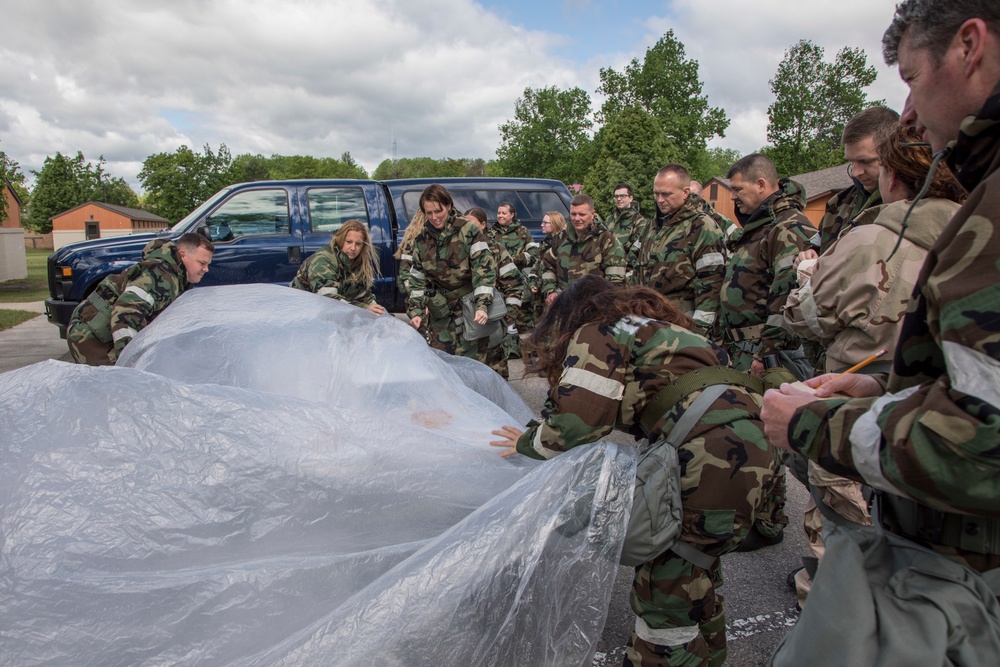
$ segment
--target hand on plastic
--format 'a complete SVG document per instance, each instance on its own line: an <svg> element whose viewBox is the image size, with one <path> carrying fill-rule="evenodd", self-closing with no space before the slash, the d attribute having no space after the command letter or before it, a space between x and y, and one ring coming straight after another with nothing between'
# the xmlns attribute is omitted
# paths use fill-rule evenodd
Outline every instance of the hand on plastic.
<svg viewBox="0 0 1000 667"><path fill-rule="evenodd" d="M369 311L377 315L382 315L386 313L385 308L380 305L376 303L372 303L374 304L370 304L365 308Z"/></svg>
<svg viewBox="0 0 1000 667"><path fill-rule="evenodd" d="M487 323L488 319L487 311L483 310L477 310L474 319L475 323L482 325Z"/></svg>
<svg viewBox="0 0 1000 667"><path fill-rule="evenodd" d="M507 457L517 453L516 448L516 444L518 440L523 433L523 431L515 427L509 426L504 426L499 430L492 431L493 435L500 436L505 439L490 442L491 446L507 448L501 453L501 457Z"/></svg>

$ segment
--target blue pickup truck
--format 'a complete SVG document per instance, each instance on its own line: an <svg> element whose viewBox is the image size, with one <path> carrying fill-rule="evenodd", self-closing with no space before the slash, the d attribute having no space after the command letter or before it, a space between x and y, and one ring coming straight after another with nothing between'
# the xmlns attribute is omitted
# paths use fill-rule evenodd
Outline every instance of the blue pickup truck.
<svg viewBox="0 0 1000 667"><path fill-rule="evenodd" d="M74 308L109 274L117 273L140 260L142 248L154 237L178 238L182 233L200 231L214 240L216 251L209 272L197 286L255 283L289 284L305 258L326 244L344 221L357 218L369 224L372 241L379 249L382 277L375 285L376 300L390 311L403 311L404 299L395 286L399 266L394 254L412 215L417 211L420 193L430 183L439 183L449 189L459 210L479 205L493 217L500 202L514 202L518 218L538 239L543 213L554 210L567 216L571 194L563 182L541 179L476 178L441 178L376 181L328 179L254 182L232 185L220 191L175 225L156 234L141 234L72 243L56 251L48 259L49 298L45 301L47 319L58 327L63 338Z"/></svg>

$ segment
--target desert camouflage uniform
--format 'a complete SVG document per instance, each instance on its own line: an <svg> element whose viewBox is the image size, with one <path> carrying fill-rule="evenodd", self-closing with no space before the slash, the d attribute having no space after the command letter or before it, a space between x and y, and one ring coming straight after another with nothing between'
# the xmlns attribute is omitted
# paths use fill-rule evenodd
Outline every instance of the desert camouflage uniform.
<svg viewBox="0 0 1000 667"><path fill-rule="evenodd" d="M505 227L495 224L488 229L487 235L490 240L503 248L514 261L518 270L523 273L534 271L539 244L535 242L529 230L516 219ZM521 294L517 295L512 292L504 292L506 304L516 326L520 331L525 332L533 326L533 311L530 304L531 292L523 288ZM522 280L521 287L527 287Z"/></svg>
<svg viewBox="0 0 1000 667"><path fill-rule="evenodd" d="M843 232L845 225L856 218L865 209L883 204L878 188L873 193L868 194L858 180L854 179L853 185L843 190L826 202L826 211L819 225L818 253L822 254Z"/></svg>
<svg viewBox="0 0 1000 667"><path fill-rule="evenodd" d="M588 324L575 332L570 340L559 385L550 391L541 425L533 422L517 442L518 452L537 459L547 459L576 446L599 440L615 429L642 437L639 421L646 406L658 392L689 371L728 364L728 354L704 337L676 326L629 315L613 325ZM683 510L681 540L715 557L733 550L747 534L775 469L775 454L764 438L759 415L761 397L741 387L730 387L712 405L679 448ZM723 598L716 589L722 584L722 569L717 557L710 569L699 568L669 550L637 568L630 601L638 619L627 650L627 665L721 665L726 655L725 623ZM654 425L654 432L667 433L701 392L696 391L682 399Z"/></svg>
<svg viewBox="0 0 1000 667"><path fill-rule="evenodd" d="M628 210L622 211L616 207L606 222L606 226L615 236L621 245L625 254L628 271L633 273L636 269L639 258L639 252L641 245L641 240L645 235L649 221L640 213L637 203L633 201Z"/></svg>
<svg viewBox="0 0 1000 667"><path fill-rule="evenodd" d="M809 247L809 238L815 230L801 212L805 202L805 193L800 185L787 179L780 179L778 191L769 197L747 219L740 233L735 234L730 244L726 272L720 295L719 334L732 358L734 368L749 371L753 359L800 347L798 338L785 329L782 311L790 291L797 283L793 262L798 253ZM783 510L785 495L784 473L782 469L767 500L767 506L758 519L757 529L764 537L777 537L787 522Z"/></svg>
<svg viewBox="0 0 1000 667"><path fill-rule="evenodd" d="M654 289L670 299L684 313L693 319L700 333L708 335L714 327L719 306L719 293L725 271L725 249L723 233L714 220L703 213L703 200L697 194L691 194L686 202L669 217L658 212L640 242L638 268L632 275L631 282Z"/></svg>
<svg viewBox="0 0 1000 667"><path fill-rule="evenodd" d="M784 312L785 323L792 331L826 349L825 372L841 372L882 349L895 350L901 324L926 255L960 205L944 199L924 199L908 214L911 201L902 201L867 209L853 219L851 226L820 255L811 278L789 295ZM823 501L840 515L857 524L871 525L868 505L860 484L828 472L810 462L808 482L821 493ZM821 529L821 516L811 496L805 508L803 522L812 558L821 559L825 550ZM802 570L795 577L799 603L803 604L811 587L808 571ZM862 372L886 372L891 364L887 355L881 360L864 368ZM901 225L908 215L906 228Z"/></svg>
<svg viewBox="0 0 1000 667"><path fill-rule="evenodd" d="M1000 331L1000 83L978 117L967 117L948 161L959 181L971 193L927 256L903 322L885 395L877 398L824 400L810 403L796 411L788 430L791 446L831 472L860 481L884 491L882 524L980 572L1000 566L1000 493L996 482L1000 477Z"/></svg>
<svg viewBox="0 0 1000 667"><path fill-rule="evenodd" d="M460 297L473 292L478 309L485 309L492 301L492 291L496 282L496 263L485 236L478 226L461 216L456 209L452 210L442 229L435 229L429 222L414 241L409 283L411 289L407 317L419 316L428 318L428 335L431 346L451 354L470 357L485 363L489 338L468 341L463 337L464 326ZM431 308L425 316L425 307Z"/></svg>
<svg viewBox="0 0 1000 667"><path fill-rule="evenodd" d="M540 293L543 300L550 294L560 292L574 281L590 274L598 275L614 283L624 283L626 271L624 253L621 245L612 233L595 219L580 237L573 225L568 225L565 230L554 238L552 246L541 255L542 268Z"/></svg>
<svg viewBox="0 0 1000 667"><path fill-rule="evenodd" d="M365 256L364 251L353 261L335 245L335 241L331 240L330 244L318 250L304 262L289 286L363 307L374 304L376 300L372 291L372 285L365 281L360 270Z"/></svg>
<svg viewBox="0 0 1000 667"><path fill-rule="evenodd" d="M180 258L177 246L167 239L155 239L144 247L142 261L115 275L106 277L88 298L81 302L74 311L67 332L67 342L74 361L91 365L113 365L128 342L145 327L189 286L186 270ZM102 299L111 306L110 321L103 321L95 304Z"/></svg>

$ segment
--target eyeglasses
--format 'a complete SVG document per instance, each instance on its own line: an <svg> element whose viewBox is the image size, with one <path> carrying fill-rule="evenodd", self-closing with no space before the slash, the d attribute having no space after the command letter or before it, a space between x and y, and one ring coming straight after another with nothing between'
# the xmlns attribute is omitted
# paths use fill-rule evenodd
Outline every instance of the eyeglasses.
<svg viewBox="0 0 1000 667"><path fill-rule="evenodd" d="M631 195L625 194L614 194L613 197L615 199L623 199L628 197Z"/></svg>

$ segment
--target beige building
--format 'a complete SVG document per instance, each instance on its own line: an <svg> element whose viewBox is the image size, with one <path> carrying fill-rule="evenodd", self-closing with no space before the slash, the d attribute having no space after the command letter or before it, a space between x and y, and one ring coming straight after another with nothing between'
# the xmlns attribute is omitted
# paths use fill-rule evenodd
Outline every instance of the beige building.
<svg viewBox="0 0 1000 667"><path fill-rule="evenodd" d="M54 248L58 249L70 243L86 240L153 232L171 226L169 220L142 210L99 202L90 201L51 217Z"/></svg>
<svg viewBox="0 0 1000 667"><path fill-rule="evenodd" d="M21 211L22 203L19 196L6 182L2 182L2 194L6 202L6 217L0 225L0 281L11 280L19 280L27 277L27 267L24 243L24 232L21 226Z"/></svg>

